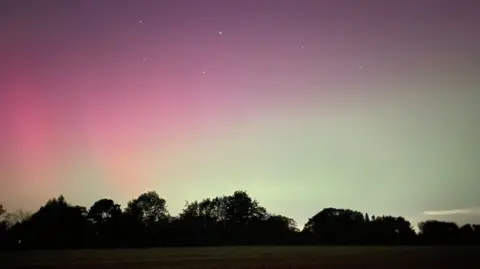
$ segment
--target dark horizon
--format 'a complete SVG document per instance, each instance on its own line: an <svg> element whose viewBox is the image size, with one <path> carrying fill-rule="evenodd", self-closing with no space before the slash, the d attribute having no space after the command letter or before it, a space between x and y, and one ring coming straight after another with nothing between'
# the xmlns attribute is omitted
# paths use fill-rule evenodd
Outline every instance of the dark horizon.
<svg viewBox="0 0 480 269"><path fill-rule="evenodd" d="M407 217L404 219L411 224L412 229L418 234L419 230L418 225L426 221L436 221L456 224L459 228L464 225L480 225L480 222L469 222L464 219L458 222L453 219L449 219L447 215L458 214L475 214L476 212L466 209L468 210L454 210L442 212L433 211L431 212L425 212L428 217L425 219L416 223L410 222ZM20 222L25 219L30 217L33 214L37 212L45 206L45 204L40 206L37 210L31 211L25 210L21 208L15 208L11 211L3 205L0 200L0 224L2 220L10 225L15 224L16 220ZM168 209L168 203L165 203L165 208L169 217L175 218L179 216L183 213L185 213L186 208L189 204L207 200L212 198L205 197L200 200L196 199L192 201L185 200L185 207L176 215L171 214ZM125 205L114 203L116 205L123 211L127 208L128 204L135 199L139 197L130 199ZM71 204L68 199L67 200L63 194L49 198L48 201L52 201L61 197ZM303 229L296 219L287 217L295 223L295 228L301 230ZM74 206L87 209L92 208L87 205L74 205ZM104 197L99 200L105 200L114 201L111 197ZM283 216L283 214L273 212L269 212L269 214L274 215ZM238 190L234 192L245 192L248 196L250 193L246 190ZM340 209L345 209L362 212L354 208L337 208ZM371 212L363 212L363 213L371 216L375 216L375 214ZM380 214L377 216L395 216L390 214ZM323 209L336 208L331 206L324 206ZM220 196L216 196L216 198L225 197L229 196L224 194ZM148 191L144 193L158 193L155 191ZM161 199L166 201L163 197L159 196ZM258 202L254 197L251 198L255 201ZM405 216L397 216L403 218ZM307 225L308 219L307 222L303 225ZM99 202L98 200L93 203Z"/></svg>
<svg viewBox="0 0 480 269"><path fill-rule="evenodd" d="M17 214L9 215L0 204L0 249L62 249L140 247L179 246L265 245L452 245L480 245L480 224L458 226L452 222L443 222L432 219L418 224L418 234L414 229L412 223L400 216L377 216L355 210L329 207L322 209L310 217L303 228L299 229L294 220L289 217L269 212L260 202L249 196L246 191L237 191L230 195L204 199L200 201L187 202L183 211L177 216L172 216L168 211L167 201L151 190L128 202L127 207L123 209L111 199L104 198L97 201L89 208L69 204L63 196L51 199L34 214Z"/></svg>

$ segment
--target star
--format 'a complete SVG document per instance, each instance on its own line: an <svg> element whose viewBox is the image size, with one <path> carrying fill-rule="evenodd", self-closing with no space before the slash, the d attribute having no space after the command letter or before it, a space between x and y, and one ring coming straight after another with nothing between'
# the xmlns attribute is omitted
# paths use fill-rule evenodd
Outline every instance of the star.
<svg viewBox="0 0 480 269"><path fill-rule="evenodd" d="M140 24L144 24L144 21L142 20L139 21Z"/></svg>
<svg viewBox="0 0 480 269"><path fill-rule="evenodd" d="M219 35L223 35L223 32L221 31L218 32Z"/></svg>
<svg viewBox="0 0 480 269"><path fill-rule="evenodd" d="M304 45L301 45L301 49L304 49Z"/></svg>
<svg viewBox="0 0 480 269"><path fill-rule="evenodd" d="M206 71L202 71L202 75L205 75L206 73Z"/></svg>
<svg viewBox="0 0 480 269"><path fill-rule="evenodd" d="M145 57L144 56L142 60L145 61L148 59Z"/></svg>

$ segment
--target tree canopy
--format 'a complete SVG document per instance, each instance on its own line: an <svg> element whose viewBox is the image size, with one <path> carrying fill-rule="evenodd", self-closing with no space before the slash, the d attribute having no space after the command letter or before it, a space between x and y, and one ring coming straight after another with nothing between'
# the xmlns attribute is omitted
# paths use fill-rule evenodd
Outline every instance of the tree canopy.
<svg viewBox="0 0 480 269"><path fill-rule="evenodd" d="M106 198L99 199L88 208L71 204L61 195L48 201L37 211L31 214L20 211L9 213L0 203L0 247L6 249L49 249L82 248L137 247L168 246L298 244L318 244L407 245L411 244L446 245L469 245L480 244L480 225L467 224L460 227L456 223L433 220L418 223L418 233L415 232L411 223L401 216L374 216L355 210L329 207L321 209L310 218L302 229L298 228L294 220L286 216L269 212L244 190L236 191L231 195L186 202L184 210L174 217L168 212L166 200L154 191L144 193L128 202L124 209L112 199Z"/></svg>

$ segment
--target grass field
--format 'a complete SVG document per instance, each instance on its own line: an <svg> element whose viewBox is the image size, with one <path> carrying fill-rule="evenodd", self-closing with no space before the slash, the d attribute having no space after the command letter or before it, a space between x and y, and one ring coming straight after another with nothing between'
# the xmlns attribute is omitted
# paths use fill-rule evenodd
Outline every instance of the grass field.
<svg viewBox="0 0 480 269"><path fill-rule="evenodd" d="M77 268L113 268L117 269L130 268L177 268L181 269L194 268L315 268L429 268L480 268L480 248L472 247L345 247L306 247L294 246L288 247L268 246L260 247L216 247L194 248L164 248L142 249L96 250L54 251L0 252L0 268L54 268L58 269Z"/></svg>

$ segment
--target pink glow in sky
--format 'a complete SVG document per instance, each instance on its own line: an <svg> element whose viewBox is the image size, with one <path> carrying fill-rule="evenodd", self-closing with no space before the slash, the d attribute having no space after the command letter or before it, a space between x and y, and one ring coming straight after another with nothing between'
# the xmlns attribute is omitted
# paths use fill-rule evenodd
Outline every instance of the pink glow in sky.
<svg viewBox="0 0 480 269"><path fill-rule="evenodd" d="M355 148L366 148L373 155L390 147L390 153L410 147L414 141L396 142L380 147L369 143L377 142L368 134L362 143L359 137L367 131L378 134L393 128L385 125L422 118L410 111L434 111L445 102L463 113L452 117L433 113L427 124L456 124L471 122L475 109L472 100L478 100L478 33L478 5L469 1L279 1L1 1L0 6L0 177L0 197L6 206L35 209L50 197L63 193L75 202L87 205L106 195L123 203L144 191L154 189L167 198L173 212L179 211L185 200L220 195L238 188L249 190L270 208L302 220L318 211L312 203L328 206L362 206L366 211L395 212L414 215L422 211L479 206L477 198L458 198L456 204L436 206L443 188L406 205L399 202L409 189L379 206L374 199L358 203L358 196L342 194L341 181L363 186L367 180L400 182L376 171L379 165L373 161L371 172L353 172L346 157L334 163L332 159L344 145L357 141ZM422 181L426 190L438 174L419 173L413 161L396 175L406 175L402 187ZM292 188L285 177L290 173L303 179L299 193L307 193L287 205L282 199ZM474 166L465 165L465 178L457 179L464 190L472 189ZM470 124L450 128L472 136L479 129ZM308 193L315 186L332 186L323 195ZM398 108L403 118L387 118L392 107ZM396 154L409 161L416 158L417 145L409 155ZM446 159L439 160L431 167L445 167ZM350 164L366 163L367 155ZM425 138L441 134L426 130ZM419 95L435 98L421 103ZM438 147L432 144L425 152L432 152ZM449 135L438 142L454 141ZM345 140L326 143L337 136ZM469 162L479 157L471 152ZM448 149L464 147L457 143ZM421 129L426 124L412 124ZM452 163L449 172L457 169Z"/></svg>

